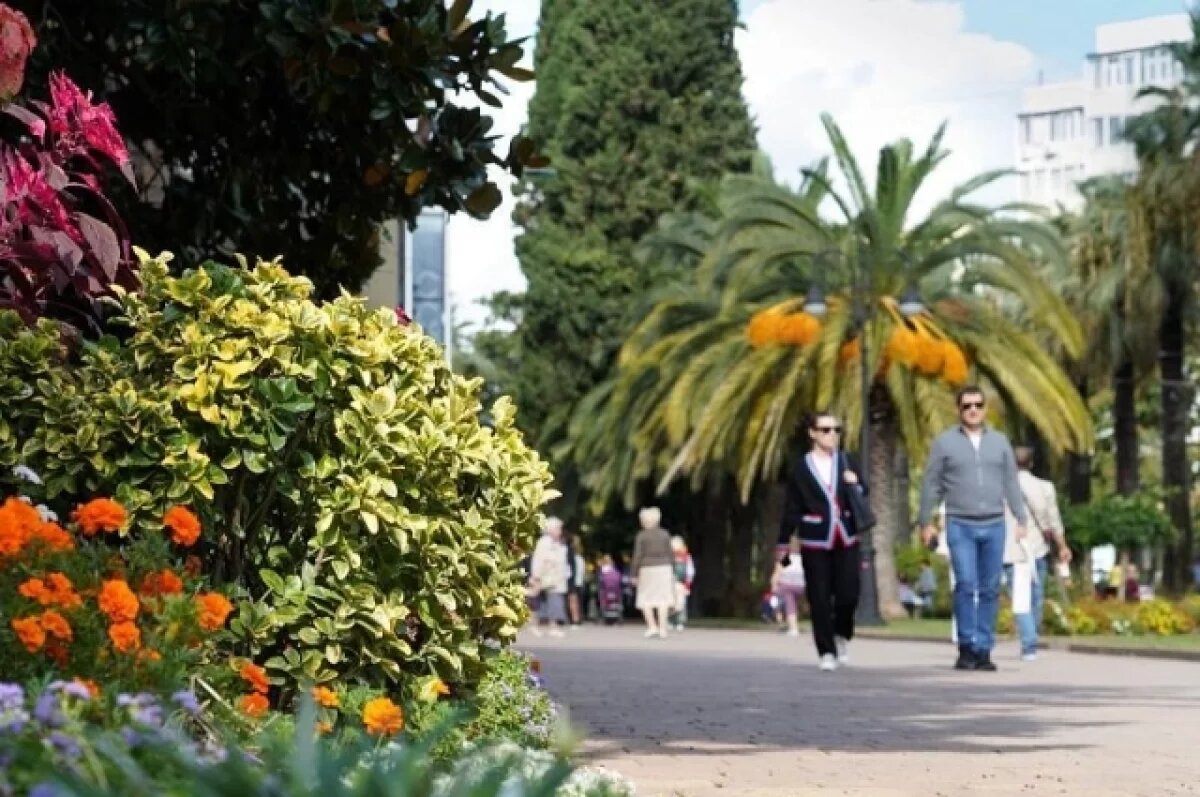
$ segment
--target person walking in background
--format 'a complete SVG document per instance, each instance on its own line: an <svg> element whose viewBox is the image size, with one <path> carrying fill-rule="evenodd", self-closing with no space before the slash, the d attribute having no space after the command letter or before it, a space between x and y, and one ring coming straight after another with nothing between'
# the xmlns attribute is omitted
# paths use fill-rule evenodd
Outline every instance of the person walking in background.
<svg viewBox="0 0 1200 797"><path fill-rule="evenodd" d="M1018 483L1032 531L1021 540L1016 537L1016 523L1010 511L1006 517L1008 532L1005 549L1005 572L1013 597L1013 612L1020 639L1022 660L1036 660L1039 630L1042 620L1045 591L1048 574L1047 556L1050 550L1048 543L1054 541L1057 548L1059 561L1069 563L1072 556L1065 537L1054 484L1032 475L1033 449L1021 446L1014 449Z"/></svg>
<svg viewBox="0 0 1200 797"><path fill-rule="evenodd" d="M791 637L799 637L798 618L799 601L805 594L805 579L801 554L800 537L792 536L789 541L787 550L781 558L777 559L771 579L771 588L773 593L781 597L783 604L787 627L787 635Z"/></svg>
<svg viewBox="0 0 1200 797"><path fill-rule="evenodd" d="M655 507L647 507L639 511L640 530L635 538L633 558L631 568L636 588L636 607L642 611L647 628L644 636L666 638L668 614L675 601L673 567L674 556L669 533L661 527L661 511Z"/></svg>
<svg viewBox="0 0 1200 797"><path fill-rule="evenodd" d="M868 492L859 468L851 457L839 449L842 425L835 415L823 412L813 416L807 426L811 449L798 455L793 462L786 486L786 499L779 540L780 545L792 549L792 537L797 536L804 573L814 638L821 671L832 671L848 661L848 645L854 634L854 618L859 596L860 560L857 525L850 508L849 490L858 490L863 496ZM788 554L783 563L786 568L792 559Z"/></svg>
<svg viewBox="0 0 1200 797"><path fill-rule="evenodd" d="M956 397L961 424L940 434L933 443L922 482L918 520L927 546L937 535L937 527L930 522L936 505L945 502L947 537L954 576L954 612L959 650L956 669L995 671L990 655L994 645L999 591L1006 536L1005 511L1006 504L1015 517L1014 534L1019 541L1025 538L1026 511L1019 486L1015 456L1007 437L985 425L985 396L980 388L972 386L961 389Z"/></svg>
<svg viewBox="0 0 1200 797"><path fill-rule="evenodd" d="M567 549L563 541L563 524L560 519L553 517L547 519L544 530L534 549L531 566L530 584L540 591L540 620L550 625L550 636L563 636L561 626L567 623L566 600L569 584Z"/></svg>
<svg viewBox="0 0 1200 797"><path fill-rule="evenodd" d="M567 596L567 604L569 620L572 630L577 630L582 622L582 598L585 570L583 558L579 552L579 547L578 535L568 533L565 537L565 542L569 581Z"/></svg>
<svg viewBox="0 0 1200 797"><path fill-rule="evenodd" d="M684 631L688 617L687 605L695 575L694 562L683 538L679 534L670 538L673 555L673 568L675 600L673 606L673 611L670 618L670 626L677 631Z"/></svg>
<svg viewBox="0 0 1200 797"><path fill-rule="evenodd" d="M601 557L597 578L597 598L601 619L607 625L623 622L624 613L623 580L621 571L617 568L612 557L607 554Z"/></svg>

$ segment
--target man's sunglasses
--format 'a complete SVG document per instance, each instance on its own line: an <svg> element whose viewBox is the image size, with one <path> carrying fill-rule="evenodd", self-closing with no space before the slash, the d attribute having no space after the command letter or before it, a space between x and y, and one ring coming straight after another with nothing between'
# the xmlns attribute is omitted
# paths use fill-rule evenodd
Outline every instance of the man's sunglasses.
<svg viewBox="0 0 1200 797"><path fill-rule="evenodd" d="M972 409L983 409L986 404L982 401L976 401L974 402L965 402L960 405L960 411L964 411Z"/></svg>
<svg viewBox="0 0 1200 797"><path fill-rule="evenodd" d="M834 433L839 434L843 431L841 426L817 426L813 428L815 432L822 433Z"/></svg>

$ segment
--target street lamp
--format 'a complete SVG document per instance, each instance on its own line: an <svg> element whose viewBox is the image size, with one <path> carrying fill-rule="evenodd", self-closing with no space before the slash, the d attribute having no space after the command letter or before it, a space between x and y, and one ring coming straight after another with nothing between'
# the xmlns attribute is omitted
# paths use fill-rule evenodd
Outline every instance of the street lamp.
<svg viewBox="0 0 1200 797"><path fill-rule="evenodd" d="M867 333L867 324L873 312L874 304L871 299L867 273L856 250L851 262L852 267L850 290L853 313L853 325L860 339L861 396L862 417L860 433L859 454L862 468L870 470L870 396L873 384L869 368L869 345ZM880 611L876 578L873 530L864 530L860 532L861 584L856 620L861 626L879 626L885 624ZM910 283L899 303L899 310L906 319L921 314L926 309L914 284ZM805 304L806 312L810 302L824 314L825 304L822 292L815 286L810 290ZM814 257L814 265L841 254L835 250L825 250ZM911 276L911 261L901 253L906 278ZM819 301L813 302L814 290Z"/></svg>

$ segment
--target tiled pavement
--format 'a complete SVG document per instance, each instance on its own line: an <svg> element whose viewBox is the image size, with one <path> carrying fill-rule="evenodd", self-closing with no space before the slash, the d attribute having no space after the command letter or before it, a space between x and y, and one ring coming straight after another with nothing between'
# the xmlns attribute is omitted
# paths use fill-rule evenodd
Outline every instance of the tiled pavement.
<svg viewBox="0 0 1200 797"><path fill-rule="evenodd" d="M754 631L690 630L663 640L644 640L637 626L586 628L560 639L522 637L521 647L539 657L551 693L570 708L572 720L586 731L584 759L611 767L637 782L640 796L797 797L835 795L866 797L989 795L1075 795L1099 797L1200 794L1200 663L1047 652L1035 663L1020 662L1013 642L997 650L998 673L961 673L950 668L954 652L950 645L878 640L855 641L850 666L832 674L817 671L810 640Z"/></svg>

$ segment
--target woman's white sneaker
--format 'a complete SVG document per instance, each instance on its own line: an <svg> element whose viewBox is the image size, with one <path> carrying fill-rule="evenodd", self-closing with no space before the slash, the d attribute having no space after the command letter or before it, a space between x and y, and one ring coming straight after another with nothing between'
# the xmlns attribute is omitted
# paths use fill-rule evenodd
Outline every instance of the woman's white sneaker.
<svg viewBox="0 0 1200 797"><path fill-rule="evenodd" d="M838 667L837 660L833 654L825 654L820 657L819 668L821 671L830 672L835 671Z"/></svg>
<svg viewBox="0 0 1200 797"><path fill-rule="evenodd" d="M835 644L837 652L837 661L839 665L844 665L848 664L848 640L839 636L835 636Z"/></svg>

